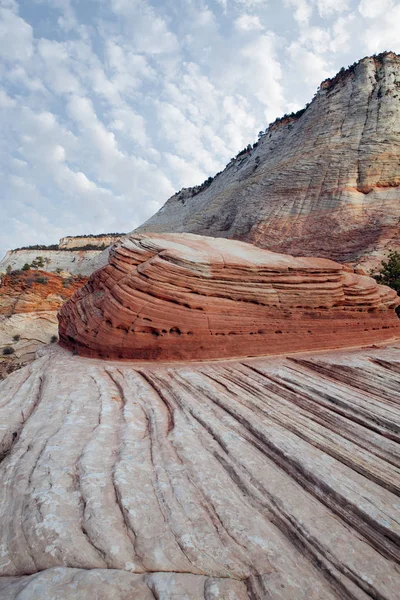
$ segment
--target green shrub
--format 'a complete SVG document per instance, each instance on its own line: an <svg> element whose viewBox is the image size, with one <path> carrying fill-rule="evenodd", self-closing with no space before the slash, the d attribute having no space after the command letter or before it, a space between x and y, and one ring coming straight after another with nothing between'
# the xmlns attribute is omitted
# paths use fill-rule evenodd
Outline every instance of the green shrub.
<svg viewBox="0 0 400 600"><path fill-rule="evenodd" d="M388 257L388 261L382 261L382 265L380 271L374 274L373 275L377 282L381 284L386 285L394 289L398 293L400 293L400 253L396 251L390 251Z"/></svg>
<svg viewBox="0 0 400 600"><path fill-rule="evenodd" d="M35 280L36 283L39 283L45 285L48 283L49 279L45 277L36 277Z"/></svg>
<svg viewBox="0 0 400 600"><path fill-rule="evenodd" d="M51 344L58 342L58 337L55 335L54 334L51 338L50 343L53 343Z"/></svg>
<svg viewBox="0 0 400 600"><path fill-rule="evenodd" d="M15 350L10 346L6 346L3 350L3 355L10 355L14 354Z"/></svg>
<svg viewBox="0 0 400 600"><path fill-rule="evenodd" d="M70 277L66 279L63 282L63 287L68 288L69 288L71 283L72 283L73 279L73 277Z"/></svg>
<svg viewBox="0 0 400 600"><path fill-rule="evenodd" d="M22 271L26 271L31 269L31 265L27 263L26 262L22 268Z"/></svg>
<svg viewBox="0 0 400 600"><path fill-rule="evenodd" d="M18 334L17 334L13 336L13 340L16 342L20 341L21 336Z"/></svg>
<svg viewBox="0 0 400 600"><path fill-rule="evenodd" d="M377 273L372 273L372 275L379 284L387 285L393 289L400 295L400 252L394 251L390 251L388 255L388 260L382 262L381 270ZM400 306L396 307L396 312L400 319Z"/></svg>

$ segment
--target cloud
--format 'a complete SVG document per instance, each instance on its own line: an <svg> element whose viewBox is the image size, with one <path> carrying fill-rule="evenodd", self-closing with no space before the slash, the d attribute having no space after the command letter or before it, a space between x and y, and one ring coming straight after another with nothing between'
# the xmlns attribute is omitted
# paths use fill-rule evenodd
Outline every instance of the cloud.
<svg viewBox="0 0 400 600"><path fill-rule="evenodd" d="M361 0L358 6L358 10L360 14L364 17L368 19L373 19L380 16L385 14L393 8L393 0L378 0L380 1L372 0Z"/></svg>
<svg viewBox="0 0 400 600"><path fill-rule="evenodd" d="M288 53L291 58L295 70L300 74L302 79L314 87L317 87L319 83L329 75L328 65L325 59L319 56L315 53L306 49L294 41L288 48Z"/></svg>
<svg viewBox="0 0 400 600"><path fill-rule="evenodd" d="M350 5L350 0L317 0L317 4L319 13L321 17L326 18L333 14L337 12L343 12L348 10Z"/></svg>
<svg viewBox="0 0 400 600"><path fill-rule="evenodd" d="M385 11L376 15L370 4L367 7L364 2L364 8L367 12L369 22L364 34L364 42L367 52L372 53L377 53L380 51L390 49L400 53L400 38L399 34L400 28L400 4L396 4L391 3L387 7Z"/></svg>
<svg viewBox="0 0 400 600"><path fill-rule="evenodd" d="M259 17L256 15L242 14L236 19L235 24L236 28L243 31L252 31L263 30L263 26L261 22Z"/></svg>
<svg viewBox="0 0 400 600"><path fill-rule="evenodd" d="M285 0L285 4L290 7L294 9L294 17L297 22L301 25L307 24L311 18L313 9L310 3L306 0Z"/></svg>
<svg viewBox="0 0 400 600"><path fill-rule="evenodd" d="M24 61L30 58L33 53L33 31L30 25L16 14L16 4L12 2L0 3L0 54L2 59L12 61Z"/></svg>
<svg viewBox="0 0 400 600"><path fill-rule="evenodd" d="M175 52L179 50L179 43L174 33L170 31L167 23L163 17L158 14L151 4L144 0L111 0L111 5L112 9L117 16L121 18L120 22L123 27L132 40L132 45L137 51L152 55Z"/></svg>

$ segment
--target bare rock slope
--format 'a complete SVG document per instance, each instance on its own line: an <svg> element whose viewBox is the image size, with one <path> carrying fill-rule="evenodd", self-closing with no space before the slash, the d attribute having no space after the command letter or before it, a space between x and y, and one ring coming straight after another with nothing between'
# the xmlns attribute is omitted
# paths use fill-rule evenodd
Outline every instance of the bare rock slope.
<svg viewBox="0 0 400 600"><path fill-rule="evenodd" d="M0 281L0 379L20 366L34 359L36 351L43 345L51 342L58 334L57 311L72 294L87 281L87 277L70 277L66 278L56 274L39 270L28 270L30 271L15 272L3 276Z"/></svg>
<svg viewBox="0 0 400 600"><path fill-rule="evenodd" d="M400 346L388 348L207 363L138 364L81 358L56 346L0 384L0 490L0 596L2 600L161 599L303 600L366 599L395 600L399 592L400 493Z"/></svg>
<svg viewBox="0 0 400 600"><path fill-rule="evenodd" d="M379 285L372 278L355 274L338 263L326 259L300 258L270 252L242 242L185 234L137 234L125 238L112 248L108 265L94 273L89 280L62 308L59 314L60 344L86 357L185 360L263 355L289 351L345 347L392 339L400 336L400 322L393 309L400 303L396 291Z"/></svg>
<svg viewBox="0 0 400 600"><path fill-rule="evenodd" d="M387 249L400 249L400 56L390 52L375 57L367 58L330 80L325 80L308 108L296 115L281 119L271 125L254 148L240 153L212 182L196 188L185 189L170 198L163 208L136 231L187 232L246 240L273 251L301 255L326 257L343 262L363 263L368 268L379 264Z"/></svg>

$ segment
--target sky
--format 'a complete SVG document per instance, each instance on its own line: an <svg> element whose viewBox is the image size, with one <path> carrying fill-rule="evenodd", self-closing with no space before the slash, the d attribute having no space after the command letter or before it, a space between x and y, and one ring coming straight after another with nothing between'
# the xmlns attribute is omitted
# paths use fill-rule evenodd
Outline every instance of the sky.
<svg viewBox="0 0 400 600"><path fill-rule="evenodd" d="M255 141L258 133L278 116L302 108L313 96L321 81L362 57L386 50L400 51L400 1L389 0L159 0L0 0L0 256L8 249L24 245L56 243L61 236L108 232L128 232L143 223L178 189L198 184L222 169L244 146Z"/></svg>

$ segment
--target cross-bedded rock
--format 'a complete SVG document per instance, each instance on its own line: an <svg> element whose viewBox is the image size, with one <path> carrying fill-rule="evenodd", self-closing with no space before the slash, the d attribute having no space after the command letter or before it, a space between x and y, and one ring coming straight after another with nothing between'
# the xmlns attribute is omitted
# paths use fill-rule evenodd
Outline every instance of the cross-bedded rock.
<svg viewBox="0 0 400 600"><path fill-rule="evenodd" d="M344 347L391 339L399 335L400 327L394 309L399 302L395 291L377 284L371 277L358 275L327 259L296 258L270 252L242 242L185 234L136 234L124 239L112 248L108 265L94 273L86 284L62 308L59 314L59 329L61 345L83 355L107 358L178 360L254 356L292 351Z"/></svg>

